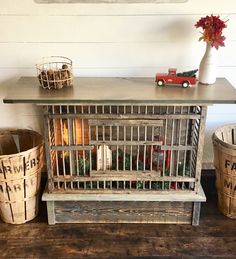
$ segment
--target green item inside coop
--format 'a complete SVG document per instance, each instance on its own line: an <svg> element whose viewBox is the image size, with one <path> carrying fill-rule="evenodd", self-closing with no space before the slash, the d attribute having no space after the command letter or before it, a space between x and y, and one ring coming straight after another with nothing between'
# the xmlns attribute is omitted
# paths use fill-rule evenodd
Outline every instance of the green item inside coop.
<svg viewBox="0 0 236 259"><path fill-rule="evenodd" d="M169 150L165 151L165 167L163 164L164 151L159 150L155 155L159 156L159 168L156 167L156 160L153 160L152 166L150 163L150 154L149 150L146 150L146 155L139 153L139 155L132 156L130 153L126 152L120 148L112 151L112 164L111 169L113 172L118 171L129 171L129 173L140 171L146 172L150 172L151 169L155 171L161 175L159 176L171 176L171 159L173 159L170 153L174 151ZM92 166L96 165L96 154L97 153L93 152L91 158L92 165L90 169L90 160L88 154L83 155L79 155L73 163L75 167L75 171L78 176L90 176L90 170L98 170ZM174 181L163 181L151 181L151 189L155 190L182 189L189 189L189 183L180 182ZM181 176L190 177L190 166L187 162L185 166L182 162L179 162L177 170L173 170L176 172L172 176ZM70 171L70 155L68 151L61 155L61 162L62 164L58 166L66 171ZM141 181L131 181L131 188L140 189L145 189L145 182ZM115 183L106 182L107 188L113 188ZM110 169L106 171L109 173ZM145 158L145 164L144 161L144 156ZM86 187L90 188L89 186Z"/></svg>

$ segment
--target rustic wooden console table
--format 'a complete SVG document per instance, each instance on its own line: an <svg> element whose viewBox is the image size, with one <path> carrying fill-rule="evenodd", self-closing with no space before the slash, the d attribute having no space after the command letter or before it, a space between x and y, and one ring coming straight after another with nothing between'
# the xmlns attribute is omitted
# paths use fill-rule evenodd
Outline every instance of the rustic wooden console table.
<svg viewBox="0 0 236 259"><path fill-rule="evenodd" d="M176 86L157 87L153 78L76 78L73 87L59 90L45 90L40 87L37 78L20 78L17 84L12 86L7 97L2 100L6 103L30 103L42 106L44 111L45 142L48 176L48 184L42 198L47 202L48 218L49 224L62 223L87 223L91 222L112 223L183 223L199 225L200 205L206 199L200 183L205 124L208 105L217 104L231 104L236 103L236 91L227 80L221 78L213 85L208 86L200 84L186 89Z"/></svg>

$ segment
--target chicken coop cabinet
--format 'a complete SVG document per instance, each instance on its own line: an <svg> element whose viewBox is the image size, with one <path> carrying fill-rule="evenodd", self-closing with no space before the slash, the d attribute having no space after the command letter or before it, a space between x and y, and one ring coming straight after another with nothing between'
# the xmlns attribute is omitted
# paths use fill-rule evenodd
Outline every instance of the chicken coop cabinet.
<svg viewBox="0 0 236 259"><path fill-rule="evenodd" d="M48 189L44 196L45 201L51 197L55 197L51 202L54 214L52 222L139 222L172 223L198 223L200 204L205 198L200 183L200 176L201 170L199 161L201 158L206 111L206 107L198 106L138 104L133 103L125 104L98 104L57 105L49 105L44 107L45 121L47 139L46 143L48 155ZM56 199L62 194L61 199Z"/></svg>
<svg viewBox="0 0 236 259"><path fill-rule="evenodd" d="M49 224L64 223L171 223L199 225L200 206L206 199L200 183L201 177L201 169L207 106L213 103L222 102L235 103L235 89L224 79L218 79L216 85L209 87L197 84L194 88L185 89L176 87L172 88L156 88L154 80L147 78L80 78L75 80L74 87L58 91L49 95L42 89L37 93L31 89L28 93L28 102L32 100L43 107L45 135L45 148L47 161L48 183L42 198L47 204L48 218ZM21 84L29 88L29 79L22 79ZM5 102L17 102L13 97L5 99ZM223 87L226 94L223 100L220 92Z"/></svg>

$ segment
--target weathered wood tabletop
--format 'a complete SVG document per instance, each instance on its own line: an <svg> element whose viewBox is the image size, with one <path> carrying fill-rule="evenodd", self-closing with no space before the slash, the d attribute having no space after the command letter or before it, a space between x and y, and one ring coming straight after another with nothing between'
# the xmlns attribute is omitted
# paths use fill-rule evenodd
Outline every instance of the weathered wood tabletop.
<svg viewBox="0 0 236 259"><path fill-rule="evenodd" d="M200 104L204 105L217 104L232 104L236 103L236 90L225 78L218 78L215 84L211 85L206 85L196 84L196 85L186 89L179 86L173 86L157 87L154 78L96 78L92 77L88 78L75 78L73 87L65 88L58 90L52 90L44 89L40 87L38 79L34 77L22 77L16 84L10 85L8 95L3 99L4 103L24 103L47 104L54 104L58 103L62 104L85 103L85 102L92 103L122 102L123 103L139 103L174 104Z"/></svg>

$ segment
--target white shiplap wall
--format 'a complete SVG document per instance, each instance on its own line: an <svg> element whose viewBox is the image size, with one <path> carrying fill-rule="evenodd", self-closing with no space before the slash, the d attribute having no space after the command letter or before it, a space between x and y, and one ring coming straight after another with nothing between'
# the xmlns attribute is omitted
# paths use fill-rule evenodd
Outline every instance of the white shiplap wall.
<svg viewBox="0 0 236 259"><path fill-rule="evenodd" d="M197 68L205 48L204 43L197 41L200 35L194 24L200 17L212 13L221 15L222 18L229 19L228 28L224 31L227 38L226 47L218 50L218 76L226 77L236 87L236 0L223 1L219 0L190 0L186 3L180 4L37 4L32 0L11 0L9 1L0 1L0 97L3 98L6 94L6 87L4 82L13 82L21 76L36 76L35 65L43 56L62 55L69 57L73 60L75 75L80 76L154 76L157 71L165 72L169 66L176 67L180 70L185 70ZM12 105L0 104L0 112L1 116L0 127L16 127L31 128L42 132L41 115L38 109L31 105ZM211 145L210 136L218 125L236 121L236 110L234 105L215 105L209 109L207 124L206 150Z"/></svg>

